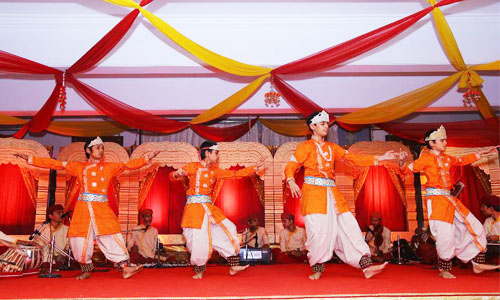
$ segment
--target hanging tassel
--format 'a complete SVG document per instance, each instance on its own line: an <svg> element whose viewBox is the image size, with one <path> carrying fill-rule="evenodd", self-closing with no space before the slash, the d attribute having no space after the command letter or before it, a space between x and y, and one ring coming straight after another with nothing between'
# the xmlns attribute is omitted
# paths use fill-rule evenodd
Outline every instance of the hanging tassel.
<svg viewBox="0 0 500 300"><path fill-rule="evenodd" d="M58 101L61 112L64 112L66 107L66 85L65 78L66 72L64 72L62 76L62 84L60 88L59 93Z"/></svg>

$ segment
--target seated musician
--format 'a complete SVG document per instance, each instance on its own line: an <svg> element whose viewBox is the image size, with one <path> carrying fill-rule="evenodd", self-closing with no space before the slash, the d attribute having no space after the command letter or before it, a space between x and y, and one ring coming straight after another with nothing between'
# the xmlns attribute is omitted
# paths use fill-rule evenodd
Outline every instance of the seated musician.
<svg viewBox="0 0 500 300"><path fill-rule="evenodd" d="M411 247L415 252L417 256L423 264L433 265L437 265L438 259L435 239L432 235L429 227L423 229L419 228L415 229L415 233L411 240Z"/></svg>
<svg viewBox="0 0 500 300"><path fill-rule="evenodd" d="M483 227L484 225L485 234L488 242L487 247L486 257L489 263L494 264L498 264L500 261L500 239L499 241L500 233L500 197L493 195L482 196L481 210L484 215L488 217L484 222Z"/></svg>
<svg viewBox="0 0 500 300"><path fill-rule="evenodd" d="M371 217L371 224L368 228L366 233L365 240L370 247L372 260L378 262L383 262L392 259L392 255L391 234L390 230L386 227L382 225L382 217L381 213L377 212L372 212Z"/></svg>
<svg viewBox="0 0 500 300"><path fill-rule="evenodd" d="M269 249L270 244L268 234L265 228L260 226L258 216L259 215L253 214L248 217L248 228L243 232L242 241L242 247L256 248Z"/></svg>
<svg viewBox="0 0 500 300"><path fill-rule="evenodd" d="M305 229L301 227L296 226L294 222L294 215L289 213L282 213L281 217L283 228L280 232L280 253L276 255L276 263L302 263L307 262L306 249L305 251L306 234Z"/></svg>
<svg viewBox="0 0 500 300"><path fill-rule="evenodd" d="M53 205L48 207L46 212L47 220L51 221L40 229L40 236L36 236L35 241L40 247L42 250L43 259L42 270L48 270L50 263L50 245L51 237L54 236L54 243L62 250L66 252L69 247L68 237L67 236L69 227L63 224L63 220L62 216L63 212L63 205ZM53 262L60 266L64 263L65 257L56 247L53 253L54 255Z"/></svg>
<svg viewBox="0 0 500 300"><path fill-rule="evenodd" d="M483 224L488 242L498 243L500 234L500 197L493 195L488 195L482 197L481 211L487 218Z"/></svg>
<svg viewBox="0 0 500 300"><path fill-rule="evenodd" d="M142 209L140 213L142 224L134 228L131 233L131 237L128 244L128 249L130 254L130 258L132 263L141 264L152 263L156 262L156 247L158 235L158 231L155 227L151 226L152 222L152 217L153 211L150 209Z"/></svg>

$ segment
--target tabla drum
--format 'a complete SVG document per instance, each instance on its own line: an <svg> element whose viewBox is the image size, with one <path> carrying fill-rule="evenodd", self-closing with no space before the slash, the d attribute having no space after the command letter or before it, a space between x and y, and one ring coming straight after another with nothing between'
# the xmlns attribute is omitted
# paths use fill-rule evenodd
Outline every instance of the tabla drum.
<svg viewBox="0 0 500 300"><path fill-rule="evenodd" d="M29 273L36 270L37 273L39 271L38 270L43 262L43 255L40 248L33 246L21 246L22 250L23 249L26 254L26 258L25 258L23 271Z"/></svg>
<svg viewBox="0 0 500 300"><path fill-rule="evenodd" d="M10 248L0 256L0 277L5 277L22 276L22 273L27 255L23 250L13 249L15 248Z"/></svg>

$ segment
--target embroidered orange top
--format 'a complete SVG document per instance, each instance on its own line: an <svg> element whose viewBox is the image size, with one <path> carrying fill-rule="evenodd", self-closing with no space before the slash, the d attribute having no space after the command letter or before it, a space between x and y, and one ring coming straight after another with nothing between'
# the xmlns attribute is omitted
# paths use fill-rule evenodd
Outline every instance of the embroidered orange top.
<svg viewBox="0 0 500 300"><path fill-rule="evenodd" d="M476 154L469 154L459 158L454 157L444 153L437 155L431 151L424 150L421 154L419 158L403 168L403 173L416 172L414 173L422 172L427 179L426 187L429 188L450 190L453 184L450 174L450 168L454 166L464 166L473 163L479 159ZM459 199L453 196L436 195L426 196L426 200L431 200L431 214L429 219L434 220L438 220L453 223L455 210L455 206L464 217L468 216L469 211L462 203Z"/></svg>
<svg viewBox="0 0 500 300"><path fill-rule="evenodd" d="M187 174L189 181L189 187L186 193L187 196L200 195L207 195L211 197L217 179L243 177L249 176L255 173L255 167L253 166L235 171L222 169L214 164L207 168L200 162L194 162L181 167ZM181 223L181 227L186 228L195 228L199 229L202 227L205 211L204 204L207 207L211 216L217 224L226 218L220 209L210 203L190 203L185 206ZM174 172L170 173L170 178L174 180L179 180L173 177Z"/></svg>
<svg viewBox="0 0 500 300"><path fill-rule="evenodd" d="M96 164L92 164L88 162L64 162L48 158L30 157L28 161L31 164L38 167L59 170L65 169L71 175L77 177L77 182L80 188L80 197L84 193L106 196L111 179L119 174L124 168L133 169L137 169L147 164L147 160L143 158L139 159L132 159L125 163L115 163L101 162ZM121 228L116 215L112 211L106 199L102 202L96 201L83 201L79 198L75 205L72 221L68 233L68 237L86 237L92 225L96 235L107 235L121 232Z"/></svg>
<svg viewBox="0 0 500 300"><path fill-rule="evenodd" d="M317 177L331 179L335 179L334 166L335 161L341 159L345 159L350 161L359 166L372 166L377 164L374 155L359 155L351 153L334 143L328 142L324 142L322 146L312 138L298 145L293 156L292 156L285 169L285 175L287 179L294 178L295 172L302 164L305 170L304 177ZM301 198L302 213L304 216L315 213L326 214L327 200L327 187L323 186L304 184L302 188L302 200ZM336 202L336 213L339 214L349 211L348 203L339 191L337 187L330 187Z"/></svg>

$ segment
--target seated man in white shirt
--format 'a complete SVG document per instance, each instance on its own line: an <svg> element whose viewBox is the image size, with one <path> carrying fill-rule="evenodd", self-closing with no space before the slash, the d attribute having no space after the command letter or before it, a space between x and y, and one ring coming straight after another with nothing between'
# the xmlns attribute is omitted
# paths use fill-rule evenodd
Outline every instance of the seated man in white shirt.
<svg viewBox="0 0 500 300"><path fill-rule="evenodd" d="M130 253L130 258L132 263L141 264L152 263L156 262L156 247L158 236L158 231L155 227L151 226L152 222L152 217L153 211L150 209L143 209L140 213L142 224L132 229L131 237L128 244L128 249Z"/></svg>
<svg viewBox="0 0 500 300"><path fill-rule="evenodd" d="M481 210L484 215L488 217L484 222L483 227L484 225L485 234L488 242L487 247L486 257L490 264L498 264L500 261L500 197L493 195L482 196L482 201Z"/></svg>
<svg viewBox="0 0 500 300"><path fill-rule="evenodd" d="M493 195L482 196L482 201L481 210L486 217L489 217L485 221L483 225L485 230L486 237L489 242L499 242L500 230L500 197Z"/></svg>
<svg viewBox="0 0 500 300"><path fill-rule="evenodd" d="M366 243L369 245L371 253L371 257L373 261L379 262L383 262L392 259L392 255L391 234L390 230L386 227L382 225L382 217L381 213L377 212L372 212L371 217L371 224L368 228L365 238Z"/></svg>
<svg viewBox="0 0 500 300"><path fill-rule="evenodd" d="M269 240L268 233L264 227L260 227L258 215L253 214L248 217L248 227L243 233L242 239L242 243L241 247L257 248L268 249L270 245Z"/></svg>
<svg viewBox="0 0 500 300"><path fill-rule="evenodd" d="M67 236L69 227L63 224L63 205L53 205L47 208L46 214L47 218L50 222L44 225L40 230L40 236L36 236L35 241L41 247L43 258L42 270L46 270L49 268L50 250L51 252L50 245L51 237L54 236L55 245L65 252L69 249L69 241ZM58 265L60 267L64 262L66 258L56 247L54 251L53 263Z"/></svg>
<svg viewBox="0 0 500 300"><path fill-rule="evenodd" d="M296 226L294 220L294 215L289 213L282 213L281 217L283 228L280 232L279 236L280 238L280 253L273 252L273 254L276 258L276 263L302 263L307 262L307 257L305 247L305 243L307 239L305 229L301 227Z"/></svg>

